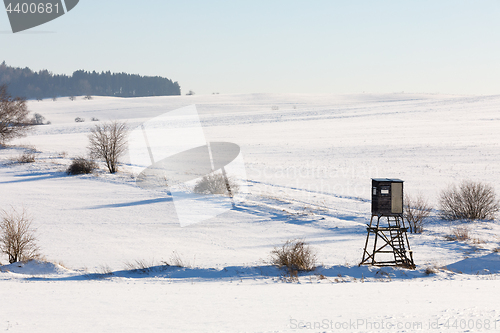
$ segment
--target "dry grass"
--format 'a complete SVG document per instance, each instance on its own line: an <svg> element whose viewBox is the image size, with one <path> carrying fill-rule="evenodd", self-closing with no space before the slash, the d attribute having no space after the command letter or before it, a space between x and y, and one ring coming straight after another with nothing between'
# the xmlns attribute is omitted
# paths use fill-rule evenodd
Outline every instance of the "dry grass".
<svg viewBox="0 0 500 333"><path fill-rule="evenodd" d="M299 282L298 275L298 271L294 270L293 271L289 271L289 273L281 276L280 279L283 282Z"/></svg>
<svg viewBox="0 0 500 333"><path fill-rule="evenodd" d="M450 241L466 241L470 239L470 237L469 228L465 226L459 226L461 227L456 227L452 229L452 234L446 236L446 239Z"/></svg>
<svg viewBox="0 0 500 333"><path fill-rule="evenodd" d="M56 263L54 264L58 265L63 268L69 270L69 269L65 264L65 263L61 261L54 262Z"/></svg>
<svg viewBox="0 0 500 333"><path fill-rule="evenodd" d="M36 157L35 153L30 150L27 150L18 156L15 160L16 162L21 163L34 163L36 159Z"/></svg>
<svg viewBox="0 0 500 333"><path fill-rule="evenodd" d="M486 242L485 240L478 238L472 238L472 243L475 244L485 244Z"/></svg>
<svg viewBox="0 0 500 333"><path fill-rule="evenodd" d="M29 145L23 145L18 147L23 148L23 152L19 154L20 155L12 159L14 162L21 163L34 163L36 160L36 153L40 153L36 148L35 146Z"/></svg>
<svg viewBox="0 0 500 333"><path fill-rule="evenodd" d="M184 261L176 251L173 251L169 262L165 261L163 263L168 266L179 267L192 268L192 265Z"/></svg>
<svg viewBox="0 0 500 333"><path fill-rule="evenodd" d="M389 273L386 272L382 270L380 270L375 273L375 277L381 279L383 281L391 281L392 279Z"/></svg>
<svg viewBox="0 0 500 333"><path fill-rule="evenodd" d="M290 277L296 276L298 272L305 271L313 271L316 267L316 262L317 260L315 252L311 248L311 247L302 240L287 240L283 246L274 248L271 252L271 264L281 268L287 268Z"/></svg>
<svg viewBox="0 0 500 333"><path fill-rule="evenodd" d="M349 282L348 281L348 279L347 279L340 274L339 274L336 276L338 277L333 280L337 283Z"/></svg>
<svg viewBox="0 0 500 333"><path fill-rule="evenodd" d="M101 265L93 272L88 272L84 275L89 279L105 279L110 277L114 275L114 274L111 268L106 264L102 265Z"/></svg>
<svg viewBox="0 0 500 333"><path fill-rule="evenodd" d="M113 275L113 272L111 268L106 264L102 265L100 265L96 273L105 276L109 276Z"/></svg>
<svg viewBox="0 0 500 333"><path fill-rule="evenodd" d="M125 264L126 269L132 271L139 273L145 274L151 272L154 265L154 261L148 262L145 260L136 260L135 262L131 263L130 262L126 263Z"/></svg>

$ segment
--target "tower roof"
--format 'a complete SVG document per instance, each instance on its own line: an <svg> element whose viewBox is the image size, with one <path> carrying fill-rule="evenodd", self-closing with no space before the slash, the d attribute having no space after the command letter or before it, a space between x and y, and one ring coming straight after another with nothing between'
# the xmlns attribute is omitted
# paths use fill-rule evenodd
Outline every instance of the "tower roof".
<svg viewBox="0 0 500 333"><path fill-rule="evenodd" d="M403 180L395 178L372 178L372 180L379 182L404 182Z"/></svg>

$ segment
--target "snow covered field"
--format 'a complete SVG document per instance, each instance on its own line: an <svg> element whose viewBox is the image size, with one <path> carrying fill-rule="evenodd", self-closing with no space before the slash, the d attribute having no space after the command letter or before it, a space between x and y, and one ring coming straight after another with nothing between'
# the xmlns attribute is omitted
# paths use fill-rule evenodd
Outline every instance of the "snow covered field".
<svg viewBox="0 0 500 333"><path fill-rule="evenodd" d="M400 94L372 95L291 95L249 94L161 97L127 99L96 97L92 100L29 101L30 110L44 115L51 125L37 126L35 132L0 150L0 209L25 208L32 216L42 251L49 263L34 262L6 265L6 256L0 258L0 329L15 332L348 332L467 332L500 330L499 290L500 256L494 249L500 247L500 226L498 220L469 223L471 240L463 242L445 240L457 224L438 220L435 210L423 234L409 235L417 270L359 267L369 218L371 177L391 177L404 179L406 193L423 195L436 207L438 194L450 184L466 179L488 183L500 194L500 96L456 96ZM135 183L127 155L119 174L69 176L64 173L72 158L85 153L93 116L101 120L125 120L131 128L163 113L196 104L206 140L238 143L245 163L250 193L237 207L203 223L180 227L172 200L165 191L140 189ZM303 238L317 251L319 266L316 271L300 275L299 282L286 282L281 271L269 265L270 250L292 238ZM11 161L24 151L23 146L35 146L39 153L34 164L19 164ZM133 272L129 266L139 261L153 267ZM185 268L161 265L179 257ZM426 274L426 268L433 268L437 273ZM76 124L76 116L87 120Z"/></svg>

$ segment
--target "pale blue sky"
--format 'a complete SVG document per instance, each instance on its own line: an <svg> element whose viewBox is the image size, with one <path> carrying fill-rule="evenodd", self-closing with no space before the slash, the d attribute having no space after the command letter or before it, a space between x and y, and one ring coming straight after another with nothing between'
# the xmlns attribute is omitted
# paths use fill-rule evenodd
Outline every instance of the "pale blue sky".
<svg viewBox="0 0 500 333"><path fill-rule="evenodd" d="M0 59L13 66L29 67L35 70L48 69L55 73L70 74L77 69L135 73L143 75L161 75L179 82L184 94L192 88L197 94L277 92L305 93L412 92L467 94L500 94L500 0L471 1L449 0L390 1L262 0L243 1L159 0L136 1L126 0L81 0L77 7L62 17L23 33L11 34L6 11L0 11Z"/></svg>

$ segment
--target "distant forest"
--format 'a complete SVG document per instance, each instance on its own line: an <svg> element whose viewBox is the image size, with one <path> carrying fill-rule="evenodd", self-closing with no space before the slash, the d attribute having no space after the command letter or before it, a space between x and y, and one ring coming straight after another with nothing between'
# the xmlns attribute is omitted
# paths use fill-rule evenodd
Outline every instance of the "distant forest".
<svg viewBox="0 0 500 333"><path fill-rule="evenodd" d="M7 84L9 93L13 96L18 96L33 99L52 98L66 96L106 96L129 97L180 95L181 93L179 84L169 79L157 76L154 77L123 73L111 73L110 71L98 73L94 71L90 72L79 70L74 72L71 76L54 74L46 70L42 70L35 72L28 68L16 68L5 65L5 60L0 66L0 85Z"/></svg>

